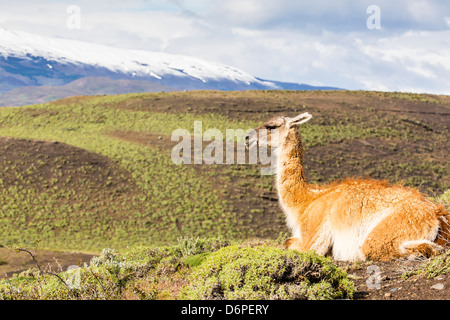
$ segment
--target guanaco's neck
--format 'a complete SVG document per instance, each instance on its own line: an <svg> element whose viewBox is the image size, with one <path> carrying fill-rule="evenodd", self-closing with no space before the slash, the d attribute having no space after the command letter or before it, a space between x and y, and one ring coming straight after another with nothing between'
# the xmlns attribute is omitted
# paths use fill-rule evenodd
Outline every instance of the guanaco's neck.
<svg viewBox="0 0 450 320"><path fill-rule="evenodd" d="M303 161L303 146L298 128L291 128L288 133L287 137L283 144L280 148L277 169L277 185L279 196L283 206L288 208L301 206L306 204L310 198L311 191L304 174Z"/></svg>

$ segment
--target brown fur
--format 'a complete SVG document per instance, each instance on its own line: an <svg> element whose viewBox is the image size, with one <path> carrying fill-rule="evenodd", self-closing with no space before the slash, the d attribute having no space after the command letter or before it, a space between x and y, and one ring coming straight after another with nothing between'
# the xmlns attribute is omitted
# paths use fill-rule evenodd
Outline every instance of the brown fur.
<svg viewBox="0 0 450 320"><path fill-rule="evenodd" d="M270 136L264 142L268 145L278 144L280 150L278 162L277 183L280 203L285 213L287 222L295 236L286 240L285 247L302 251L313 249L318 253L324 255L330 252L338 259L345 260L387 260L412 254L418 254L429 256L439 253L443 246L449 244L450 234L450 215L444 208L431 202L416 190L397 185L390 185L389 182L364 179L347 179L343 181L321 186L307 184L303 166L303 147L299 131L296 125L290 125L293 119L279 117L256 129L256 139L260 138L258 130L281 123L277 128L279 136L278 141Z"/></svg>

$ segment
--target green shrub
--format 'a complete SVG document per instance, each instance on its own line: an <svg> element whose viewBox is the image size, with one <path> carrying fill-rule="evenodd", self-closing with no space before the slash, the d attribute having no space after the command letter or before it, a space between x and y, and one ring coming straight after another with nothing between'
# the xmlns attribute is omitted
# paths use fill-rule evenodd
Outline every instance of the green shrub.
<svg viewBox="0 0 450 320"><path fill-rule="evenodd" d="M205 252L203 253L187 257L182 260L183 264L192 268L195 267L199 266L211 253L209 252Z"/></svg>
<svg viewBox="0 0 450 320"><path fill-rule="evenodd" d="M433 278L443 274L450 273L450 250L448 250L442 254L432 258L428 263L426 263L424 267L420 269L418 273L424 273L429 278Z"/></svg>
<svg viewBox="0 0 450 320"><path fill-rule="evenodd" d="M184 256L182 250L178 245L163 247L133 247L121 255L117 254L111 249L104 249L101 255L92 259L90 263L68 271L58 273L40 272L36 269L25 272L16 277L0 282L0 299L65 299L122 299L126 298L151 299L245 299L324 299L351 298L354 290L353 284L348 278L345 272L332 263L331 259L316 255L312 252L303 253L293 250L287 250L267 245L255 245L248 243L237 245L230 245L221 238L213 239L198 239L194 242L202 245L198 247L195 255ZM180 291L180 283L186 284Z"/></svg>
<svg viewBox="0 0 450 320"><path fill-rule="evenodd" d="M257 247L243 247L236 245L226 247L212 253L194 270L189 284L182 289L181 297L185 299L284 299L324 299L351 298L355 287L344 271L334 265L330 259L316 255L312 252L303 253L293 250L286 250L274 247L263 246Z"/></svg>
<svg viewBox="0 0 450 320"><path fill-rule="evenodd" d="M435 198L435 202L445 205L450 206L450 189L446 191L441 195Z"/></svg>
<svg viewBox="0 0 450 320"><path fill-rule="evenodd" d="M230 241L226 240L222 237L208 238L202 238L189 236L179 237L177 245L152 247L146 246L135 246L125 252L121 257L125 261L132 261L136 264L137 263L151 265L157 265L162 259L173 256L173 257L180 258L211 252L230 245Z"/></svg>
<svg viewBox="0 0 450 320"><path fill-rule="evenodd" d="M203 238L188 236L183 236L178 239L178 244L177 246L181 252L184 257L189 256L196 255L207 252L215 251L223 247L229 246L231 243L230 241L226 240L222 237L210 238Z"/></svg>

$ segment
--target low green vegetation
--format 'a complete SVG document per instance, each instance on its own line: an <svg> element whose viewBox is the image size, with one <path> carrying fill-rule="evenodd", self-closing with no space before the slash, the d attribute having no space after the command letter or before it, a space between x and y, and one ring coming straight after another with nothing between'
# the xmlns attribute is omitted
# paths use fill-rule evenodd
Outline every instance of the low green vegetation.
<svg viewBox="0 0 450 320"><path fill-rule="evenodd" d="M127 185L133 185L133 189L125 193L119 188L109 188L108 182L99 186L91 186L89 177L75 184L70 177L82 173L98 174L91 168L78 168L76 172L68 172L64 164L53 164L53 176L46 181L30 181L25 178L48 164L44 160L29 168L29 174L20 170L24 167L17 162L3 167L5 172L13 172L21 185L8 185L0 180L1 226L2 242L8 244L25 245L40 239L43 247L96 251L108 245L120 248L134 244L161 244L175 241L179 234L175 224L175 220L182 224L184 232L190 232L202 236L227 233L232 237L246 237L250 230L244 231L236 229L237 218L234 213L228 211L226 203L220 198L207 179L197 174L192 167L173 164L170 158L170 150L165 152L112 138L107 134L119 130L146 130L152 133L168 135L177 128L192 128L194 120L203 120L205 130L209 127L242 126L238 123L228 122L212 115L206 115L200 119L191 115L180 115L138 112L109 108L99 104L100 97L83 104L61 105L48 105L2 109L0 113L0 136L19 138L58 141L102 155L112 160L118 171L128 172ZM34 182L48 186L44 193ZM114 102L113 98L102 98L103 104ZM99 188L99 194L91 193L93 187ZM110 184L116 182L111 178Z"/></svg>
<svg viewBox="0 0 450 320"><path fill-rule="evenodd" d="M418 273L422 273L427 275L428 278L433 278L442 275L450 273L450 250L449 250L434 258L428 263L424 265L421 269L419 269Z"/></svg>
<svg viewBox="0 0 450 320"><path fill-rule="evenodd" d="M433 199L435 202L440 203L444 205L450 206L450 189L449 189L441 195Z"/></svg>
<svg viewBox="0 0 450 320"><path fill-rule="evenodd" d="M229 241L221 237L214 238L180 237L176 245L164 246L137 246L129 248L120 253L112 249L103 249L101 254L91 259L90 263L72 267L67 270L54 270L39 264L39 257L33 256L36 262L36 268L30 269L7 279L0 280L0 300L116 300L120 299L145 300L220 300L310 300L353 299L356 291L354 282L357 277L347 274L345 265L336 263L329 258L317 255L312 251L301 253L295 250L284 250L276 241ZM411 276L431 278L448 274L450 270L450 250L440 255L427 260L413 271L403 274L402 278L407 281ZM29 251L23 250L20 254L34 254Z"/></svg>
<svg viewBox="0 0 450 320"><path fill-rule="evenodd" d="M200 300L211 299L244 300L257 299L255 300L270 299L282 300L291 299L324 299L351 298L354 290L353 283L347 279L347 274L335 266L330 259L318 256L311 252L307 253L302 253L292 250L286 250L268 246L252 247L242 247L235 245L217 251L209 255L196 269L190 277L191 281L195 281L195 285L187 286L182 291L182 298Z"/></svg>
<svg viewBox="0 0 450 320"><path fill-rule="evenodd" d="M450 250L447 250L439 255L432 258L425 262L416 270L404 273L402 276L405 280L413 276L424 276L428 278L434 278L440 276L445 275L450 273Z"/></svg>
<svg viewBox="0 0 450 320"><path fill-rule="evenodd" d="M233 244L221 238L202 239L198 238L182 238L177 245L158 247L134 247L120 254L111 249L104 249L101 255L92 259L89 265L79 266L68 271L58 272L38 268L26 271L15 277L0 282L0 299L182 299L322 299L351 298L355 288L344 271L334 265L330 259L318 256L312 252L304 253L279 248L275 243L255 244L247 243Z"/></svg>

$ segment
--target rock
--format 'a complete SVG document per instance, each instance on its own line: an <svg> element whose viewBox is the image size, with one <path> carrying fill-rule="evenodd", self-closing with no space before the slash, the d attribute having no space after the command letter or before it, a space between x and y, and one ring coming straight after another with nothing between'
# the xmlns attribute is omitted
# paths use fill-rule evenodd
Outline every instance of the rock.
<svg viewBox="0 0 450 320"><path fill-rule="evenodd" d="M389 292L385 293L384 296L388 298L391 297L392 294Z"/></svg>
<svg viewBox="0 0 450 320"><path fill-rule="evenodd" d="M444 284L442 283L436 283L438 284L433 284L435 285L431 286L431 289L440 290L444 289Z"/></svg>

